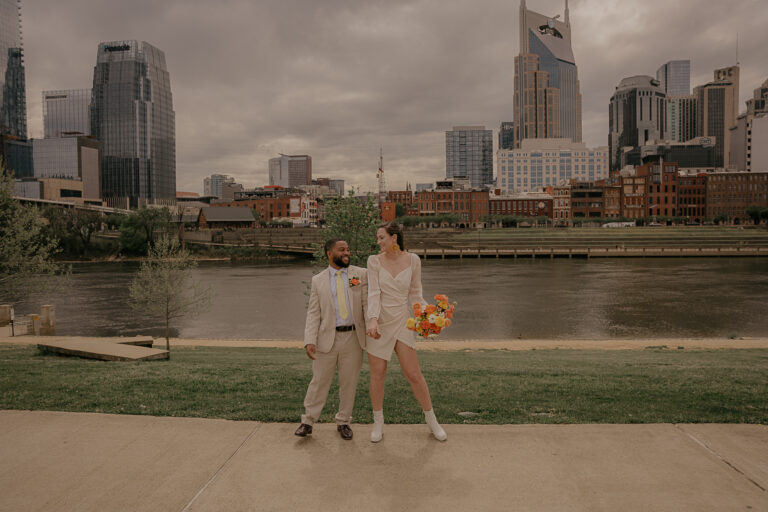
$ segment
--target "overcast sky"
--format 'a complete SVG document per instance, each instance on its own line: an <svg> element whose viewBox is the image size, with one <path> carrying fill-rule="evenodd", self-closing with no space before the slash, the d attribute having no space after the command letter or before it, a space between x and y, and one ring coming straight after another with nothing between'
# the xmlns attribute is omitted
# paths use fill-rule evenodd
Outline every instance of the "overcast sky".
<svg viewBox="0 0 768 512"><path fill-rule="evenodd" d="M201 192L203 178L213 173L230 174L247 187L268 185L268 159L281 153L312 155L314 177L338 177L364 191L375 188L379 149L383 147L385 175L389 189L403 189L406 183L426 183L445 177L444 132L455 125L479 124L494 130L494 150L500 121L513 120L513 58L518 52L519 0L260 0L66 0L22 0L29 137L42 138L42 90L90 88L99 42L132 39L149 42L165 52L170 75L176 119L177 190ZM621 0L572 0L570 4L573 44L581 84L584 140L590 146L607 145L609 98L622 77L640 74L655 75L656 68L670 59L692 60L692 86L711 81L713 69L735 64L738 31L742 104L768 76L768 11L765 0ZM528 8L552 16L563 13L564 0L528 0Z"/></svg>

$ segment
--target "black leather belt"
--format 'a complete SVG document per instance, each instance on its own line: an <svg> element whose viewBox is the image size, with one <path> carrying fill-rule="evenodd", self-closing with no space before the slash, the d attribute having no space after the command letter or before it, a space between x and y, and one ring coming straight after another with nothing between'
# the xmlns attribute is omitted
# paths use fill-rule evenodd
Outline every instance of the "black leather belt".
<svg viewBox="0 0 768 512"><path fill-rule="evenodd" d="M354 325L351 325L347 326L338 326L334 329L336 329L336 331L344 332L352 330L355 330L355 326Z"/></svg>

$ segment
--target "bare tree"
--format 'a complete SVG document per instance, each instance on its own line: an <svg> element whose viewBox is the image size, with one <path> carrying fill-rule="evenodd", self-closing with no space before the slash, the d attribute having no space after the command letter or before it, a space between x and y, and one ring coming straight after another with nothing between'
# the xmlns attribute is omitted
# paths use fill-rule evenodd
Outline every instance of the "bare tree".
<svg viewBox="0 0 768 512"><path fill-rule="evenodd" d="M162 318L165 323L166 350L170 350L169 336L171 321L184 316L194 316L209 306L211 299L211 287L204 287L192 277L192 271L197 265L188 252L180 247L178 240L167 235L161 235L149 249L148 256L143 259L139 270L132 280L129 291L131 304L134 308Z"/></svg>

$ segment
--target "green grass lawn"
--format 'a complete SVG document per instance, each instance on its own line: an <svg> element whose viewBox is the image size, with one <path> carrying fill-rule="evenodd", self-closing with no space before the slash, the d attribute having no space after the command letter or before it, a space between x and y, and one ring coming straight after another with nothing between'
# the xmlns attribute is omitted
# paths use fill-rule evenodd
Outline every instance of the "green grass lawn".
<svg viewBox="0 0 768 512"><path fill-rule="evenodd" d="M679 422L768 423L768 350L693 351L650 349L642 351L594 351L566 350L430 352L420 353L422 368L430 386L438 418L445 423L638 423ZM311 365L301 349L174 347L170 361L126 363L97 361L41 355L34 346L0 346L0 409L47 410L219 418L281 422L298 422L307 385L311 377ZM420 423L424 419L394 357L389 370L384 410L388 423ZM368 396L367 362L360 377L354 417L355 422L372 422ZM337 403L337 387L334 382L322 420L331 422ZM459 415L463 410L477 414L468 418Z"/></svg>

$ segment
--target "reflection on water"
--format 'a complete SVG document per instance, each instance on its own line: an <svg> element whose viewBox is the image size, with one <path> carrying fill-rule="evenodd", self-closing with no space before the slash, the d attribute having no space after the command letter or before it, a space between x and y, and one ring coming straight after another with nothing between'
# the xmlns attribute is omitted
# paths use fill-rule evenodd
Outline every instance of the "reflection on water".
<svg viewBox="0 0 768 512"><path fill-rule="evenodd" d="M443 333L441 339L573 338L765 336L768 332L768 316L764 313L768 294L768 260L764 258L746 259L668 259L532 260L429 260L424 263L423 279L426 299L443 292L458 303L454 325ZM297 339L303 338L307 284L312 275L309 263L279 264L239 264L206 262L195 271L197 279L212 286L215 295L211 307L197 318L180 320L171 335L189 338ZM161 321L134 313L128 305L128 285L138 263L83 264L74 268L71 286L66 292L16 309L19 315L39 309L41 303L55 303L58 334L97 336L148 334L162 336Z"/></svg>

